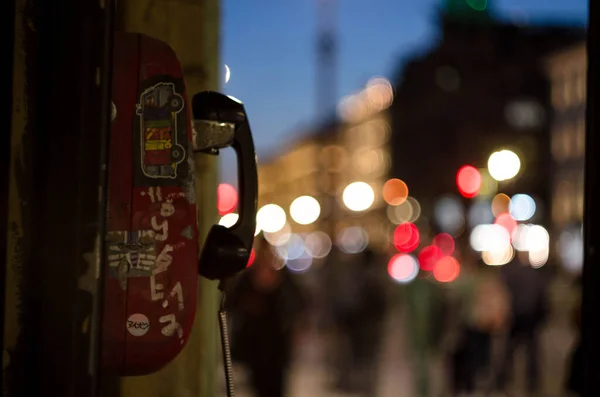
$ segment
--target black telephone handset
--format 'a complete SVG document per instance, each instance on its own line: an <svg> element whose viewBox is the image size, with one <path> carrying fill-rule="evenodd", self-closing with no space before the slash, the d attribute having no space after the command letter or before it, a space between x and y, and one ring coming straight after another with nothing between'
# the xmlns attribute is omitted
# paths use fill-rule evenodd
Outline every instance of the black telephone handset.
<svg viewBox="0 0 600 397"><path fill-rule="evenodd" d="M237 223L230 228L220 225L213 225L204 243L199 259L199 274L211 280L228 278L246 268L252 248L256 226L256 215L258 192L257 160L251 130L243 103L229 96L213 91L206 91L195 94L192 100L192 109L194 121L195 143L195 151L217 154L219 149L231 146L235 151L238 159L239 217Z"/></svg>

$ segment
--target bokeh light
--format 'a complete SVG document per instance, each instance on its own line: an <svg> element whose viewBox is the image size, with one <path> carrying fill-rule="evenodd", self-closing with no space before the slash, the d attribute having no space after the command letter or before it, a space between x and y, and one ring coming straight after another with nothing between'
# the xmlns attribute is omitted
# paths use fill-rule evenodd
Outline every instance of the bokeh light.
<svg viewBox="0 0 600 397"><path fill-rule="evenodd" d="M510 180L516 176L520 170L521 162L517 154L509 150L500 150L502 151L495 152L490 155L488 162L488 169L490 174L495 180L500 181Z"/></svg>
<svg viewBox="0 0 600 397"><path fill-rule="evenodd" d="M558 250L562 265L569 273L578 274L582 271L584 252L583 247L584 247L581 227L575 227L563 231L560 235L558 245Z"/></svg>
<svg viewBox="0 0 600 397"><path fill-rule="evenodd" d="M309 255L307 253L303 253L300 257L293 259L287 261L286 266L290 271L297 273L302 273L308 271L311 267L313 263L313 258Z"/></svg>
<svg viewBox="0 0 600 397"><path fill-rule="evenodd" d="M496 217L503 213L509 212L510 200L509 196L502 193L498 193L493 199L491 205L491 209L494 216Z"/></svg>
<svg viewBox="0 0 600 397"><path fill-rule="evenodd" d="M394 245L397 250L403 253L409 253L415 250L419 246L420 240L420 235L417 227L412 223L404 223L397 226L394 232L394 238L393 236Z"/></svg>
<svg viewBox="0 0 600 397"><path fill-rule="evenodd" d="M307 225L312 223L316 221L320 214L321 210L319 202L313 197L309 196L300 196L293 201L290 206L290 215L293 220L297 223L303 225Z"/></svg>
<svg viewBox="0 0 600 397"><path fill-rule="evenodd" d="M530 196L526 194L516 194L510 199L509 206L509 211L512 216L518 221L526 221L530 219L535 215L536 209L536 204L534 199Z"/></svg>
<svg viewBox="0 0 600 397"><path fill-rule="evenodd" d="M218 223L219 225L224 226L228 228L230 228L236 224L239 218L239 214L235 213L229 213L222 216Z"/></svg>
<svg viewBox="0 0 600 397"><path fill-rule="evenodd" d="M259 228L265 232L270 233L274 233L280 230L285 226L287 217L284 210L279 206L275 204L267 204L258 210L257 215L257 224Z"/></svg>
<svg viewBox="0 0 600 397"><path fill-rule="evenodd" d="M514 248L518 251L528 251L527 238L527 234L529 229L529 225L525 224L519 224L514 230L512 234L512 244Z"/></svg>
<svg viewBox="0 0 600 397"><path fill-rule="evenodd" d="M470 206L468 214L468 223L471 228L473 228L479 225L492 223L495 218L489 201L477 201Z"/></svg>
<svg viewBox="0 0 600 397"><path fill-rule="evenodd" d="M292 233L292 229L290 225L286 222L282 228L275 232L270 233L270 232L263 231L263 235L269 244L273 246L279 246L287 243L290 238Z"/></svg>
<svg viewBox="0 0 600 397"><path fill-rule="evenodd" d="M419 270L419 266L417 260L413 256L406 254L396 254L389 260L388 265L388 273L396 282L404 284L410 283L411 281L415 279L418 274Z"/></svg>
<svg viewBox="0 0 600 397"><path fill-rule="evenodd" d="M514 250L511 245L508 245L503 248L499 247L494 250L482 252L482 259L485 264L492 266L499 266L504 265L510 262L514 257Z"/></svg>
<svg viewBox="0 0 600 397"><path fill-rule="evenodd" d="M455 249L455 243L454 239L450 234L446 233L440 233L434 237L433 241L433 245L437 246L440 250L443 255L448 256L452 255Z"/></svg>
<svg viewBox="0 0 600 397"><path fill-rule="evenodd" d="M222 183L218 185L217 192L217 208L219 215L224 215L230 213L236 209L238 202L238 194L236 190L232 185L226 183Z"/></svg>
<svg viewBox="0 0 600 397"><path fill-rule="evenodd" d="M247 265L246 266L246 267L250 267L254 262L256 257L256 253L254 249L255 248L252 248Z"/></svg>
<svg viewBox="0 0 600 397"><path fill-rule="evenodd" d="M494 223L498 225L500 225L505 228L511 237L514 231L517 227L517 221L508 213L503 213L499 215L498 215Z"/></svg>
<svg viewBox="0 0 600 397"><path fill-rule="evenodd" d="M503 252L511 246L511 237L507 229L501 225L495 224L477 225L472 231L470 237L470 244L473 250L478 251Z"/></svg>
<svg viewBox="0 0 600 397"><path fill-rule="evenodd" d="M472 198L476 196L479 192L481 188L482 182L482 178L480 173L474 166L466 165L461 167L457 173L456 180L457 186L460 194L466 198Z"/></svg>
<svg viewBox="0 0 600 397"><path fill-rule="evenodd" d="M332 248L332 243L331 239L327 233L320 231L316 231L307 235L305 239L305 249L308 254L314 258L323 258L329 254Z"/></svg>
<svg viewBox="0 0 600 397"><path fill-rule="evenodd" d="M364 211L371 207L375 198L374 190L370 185L364 182L353 182L344 189L342 197L344 203L349 210L357 212Z"/></svg>
<svg viewBox="0 0 600 397"><path fill-rule="evenodd" d="M386 181L383 187L383 193L382 191L384 201L390 205L397 206L405 202L408 197L409 192L407 186L405 182L399 179L391 179Z"/></svg>
<svg viewBox="0 0 600 397"><path fill-rule="evenodd" d="M418 257L420 268L426 271L433 271L435 267L437 262L444 256L440 248L434 245L430 245L425 247L419 252Z"/></svg>
<svg viewBox="0 0 600 397"><path fill-rule="evenodd" d="M340 231L337 237L336 242L338 246L341 251L350 254L355 254L364 251L367 247L369 243L368 235L365 230L361 227L357 226L351 226L345 228Z"/></svg>
<svg viewBox="0 0 600 397"><path fill-rule="evenodd" d="M450 256L444 256L438 260L433 271L434 278L440 282L446 283L454 281L458 276L460 272L460 265L456 259Z"/></svg>
<svg viewBox="0 0 600 397"><path fill-rule="evenodd" d="M304 240L300 235L293 233L290 237L285 244L278 245L275 249L278 255L283 259L287 261L297 259L301 257L305 250L304 245Z"/></svg>
<svg viewBox="0 0 600 397"><path fill-rule="evenodd" d="M450 196L446 196L437 201L434 208L434 216L437 224L441 231L448 233L455 236L459 234L463 230L465 223L465 219L463 206L457 198Z"/></svg>

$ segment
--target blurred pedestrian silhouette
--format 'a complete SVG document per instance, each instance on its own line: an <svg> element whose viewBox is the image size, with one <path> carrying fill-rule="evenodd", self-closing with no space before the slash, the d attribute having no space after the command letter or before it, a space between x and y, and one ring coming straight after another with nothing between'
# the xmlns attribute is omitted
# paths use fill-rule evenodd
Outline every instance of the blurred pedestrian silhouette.
<svg viewBox="0 0 600 397"><path fill-rule="evenodd" d="M339 344L337 353L338 357L337 365L338 376L335 386L338 390L371 397L375 395L377 372L377 366L380 350L387 299L382 276L385 272L385 267L380 264L373 250L367 249L361 253L349 256L347 261L342 261L343 266L336 266L338 271L333 277L332 313L337 329L337 334L345 343Z"/></svg>
<svg viewBox="0 0 600 397"><path fill-rule="evenodd" d="M509 292L511 312L511 320L507 338L505 352L497 380L497 390L505 393L509 376L513 368L514 354L518 347L524 347L526 352L527 389L530 394L536 393L539 387L539 331L547 315L547 295L548 277L544 268L536 269L517 255L513 261L501 268L502 278Z"/></svg>
<svg viewBox="0 0 600 397"><path fill-rule="evenodd" d="M240 276L228 299L232 320L232 354L234 360L245 365L249 371L251 384L256 397L281 397L285 395L286 377L292 356L293 343L297 334L306 306L304 296L287 268L282 268L283 261L275 255L267 241L259 237L256 244L256 259L254 264Z"/></svg>
<svg viewBox="0 0 600 397"><path fill-rule="evenodd" d="M416 397L428 397L432 395L432 389L431 364L439 351L445 327L445 308L444 295L439 283L432 279L431 273L421 272L417 278L406 287L406 311L405 322L407 329L408 343L411 350Z"/></svg>
<svg viewBox="0 0 600 397"><path fill-rule="evenodd" d="M450 367L452 389L455 395L470 394L482 389L489 389L492 375L492 344L494 335L506 328L509 314L509 305L507 293L496 271L476 261L470 257L461 259L462 268L460 276L452 285L453 299L455 306L455 317L458 322L456 326L456 339Z"/></svg>

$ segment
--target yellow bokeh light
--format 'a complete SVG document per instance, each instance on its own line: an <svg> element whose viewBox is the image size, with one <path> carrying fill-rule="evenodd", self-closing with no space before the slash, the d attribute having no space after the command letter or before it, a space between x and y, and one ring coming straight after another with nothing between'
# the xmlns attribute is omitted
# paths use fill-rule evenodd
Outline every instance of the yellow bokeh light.
<svg viewBox="0 0 600 397"><path fill-rule="evenodd" d="M488 164L488 169L490 174L495 180L500 181L510 180L516 176L520 170L521 162L517 154L509 150L500 150L502 151L495 152L489 157Z"/></svg>
<svg viewBox="0 0 600 397"><path fill-rule="evenodd" d="M259 209L256 216L257 222L257 227L266 232L270 233L274 233L280 230L285 226L286 222L286 215L284 210L279 206L275 204L268 204Z"/></svg>
<svg viewBox="0 0 600 397"><path fill-rule="evenodd" d="M367 210L374 203L375 195L373 188L368 184L364 182L353 182L344 189L342 197L345 206L352 211L358 212Z"/></svg>
<svg viewBox="0 0 600 397"><path fill-rule="evenodd" d="M313 197L309 196L300 196L293 201L290 206L290 215L293 220L297 223L303 225L307 225L312 223L316 221L320 214L321 210L319 202Z"/></svg>

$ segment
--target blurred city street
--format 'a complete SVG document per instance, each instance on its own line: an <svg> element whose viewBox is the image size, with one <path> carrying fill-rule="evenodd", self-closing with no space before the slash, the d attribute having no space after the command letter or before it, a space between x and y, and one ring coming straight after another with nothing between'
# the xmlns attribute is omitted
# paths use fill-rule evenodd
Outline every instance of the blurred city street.
<svg viewBox="0 0 600 397"><path fill-rule="evenodd" d="M551 289L552 313L541 337L542 345L540 361L543 385L542 397L565 397L569 394L564 391L565 369L568 364L568 359L574 340L574 332L569 326L569 321L567 307L572 304L573 292L564 282L554 282ZM381 358L377 397L416 397L413 386L413 375L407 349L402 311L396 310L389 316ZM315 334L306 338L298 352L291 371L288 397L353 397L354 395L335 392L328 387L332 380L325 363L327 351L324 340ZM433 396L450 396L445 386L445 375L441 358L431 365L432 374ZM515 363L514 383L510 397L528 397L523 391L524 379L524 369L518 353ZM246 382L244 369L236 366L236 395L243 397L253 397Z"/></svg>

